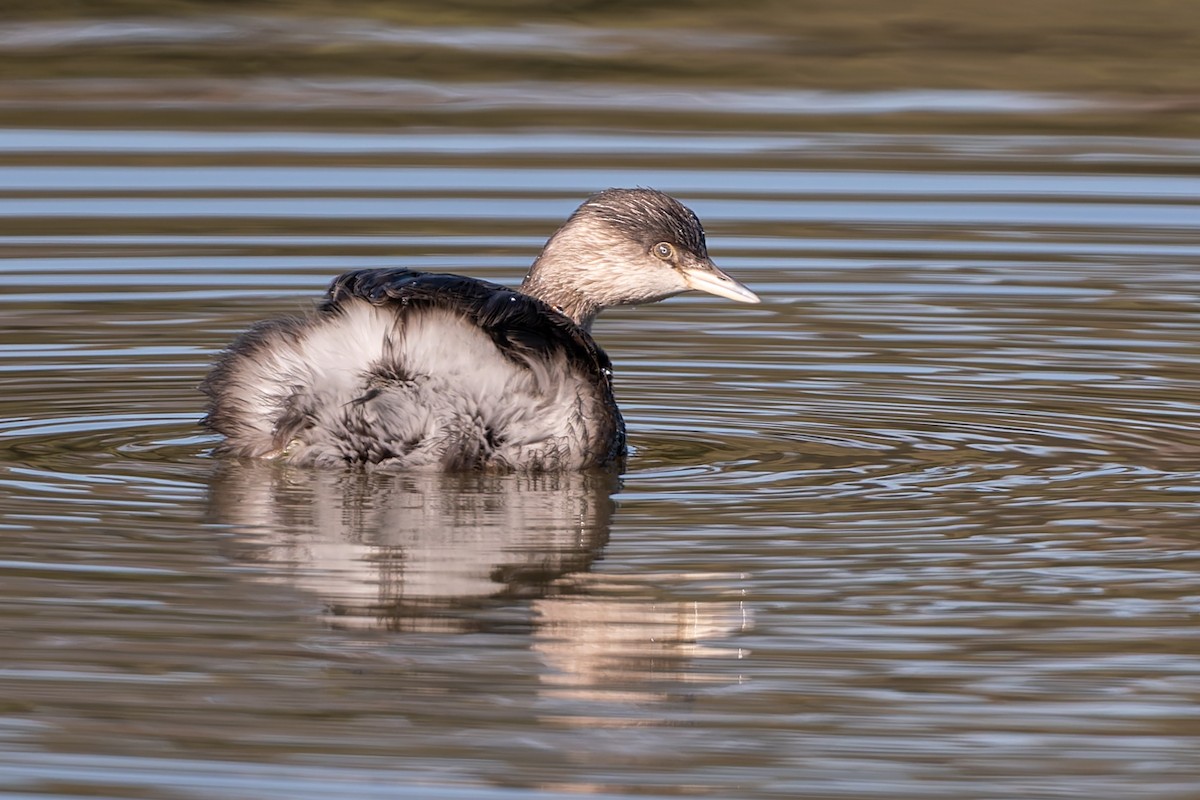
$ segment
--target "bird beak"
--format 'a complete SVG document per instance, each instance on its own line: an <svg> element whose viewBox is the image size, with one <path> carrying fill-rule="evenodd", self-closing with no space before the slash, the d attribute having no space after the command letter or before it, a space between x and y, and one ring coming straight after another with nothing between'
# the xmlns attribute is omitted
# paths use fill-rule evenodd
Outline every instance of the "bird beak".
<svg viewBox="0 0 1200 800"><path fill-rule="evenodd" d="M691 289L704 292L740 302L751 303L761 302L759 297L740 283L730 277L707 259L706 260L683 266L680 270L685 284Z"/></svg>

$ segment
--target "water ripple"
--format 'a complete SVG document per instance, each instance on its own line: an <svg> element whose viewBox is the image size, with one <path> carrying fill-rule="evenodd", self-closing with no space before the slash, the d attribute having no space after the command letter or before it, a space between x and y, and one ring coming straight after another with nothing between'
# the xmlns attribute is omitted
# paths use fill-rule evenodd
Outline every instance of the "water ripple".
<svg viewBox="0 0 1200 800"><path fill-rule="evenodd" d="M230 790L262 796L313 796L413 780L502 796L554 790L783 796L1001 797L1085 791L1097 798L1186 796L1200 750L1186 722L1200 689L1192 632L1200 589L1195 530L1200 484L1200 335L1193 141L1074 137L731 136L109 132L0 131L0 225L0 531L0 606L11 641L2 677L13 686L0 735L21 758L0 756L0 772L27 791L58 791L64 779L105 794ZM606 177L681 191L707 222L713 257L764 296L753 308L698 295L604 315L594 332L610 355L633 450L626 475L432 476L307 471L213 459L197 385L216 352L256 319L304 310L340 269L401 264L516 281L554 225ZM644 156L665 153L677 161L642 171ZM562 170L561 155L596 161Z"/></svg>

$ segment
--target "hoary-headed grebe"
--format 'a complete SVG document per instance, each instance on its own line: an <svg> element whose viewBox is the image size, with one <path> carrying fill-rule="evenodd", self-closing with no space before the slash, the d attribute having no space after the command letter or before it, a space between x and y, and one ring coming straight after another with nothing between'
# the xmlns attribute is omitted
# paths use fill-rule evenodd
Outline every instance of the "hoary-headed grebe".
<svg viewBox="0 0 1200 800"><path fill-rule="evenodd" d="M518 290L462 276L395 269L357 270L337 277L313 315L261 322L239 337L222 355L200 388L211 398L205 424L225 437L217 452L323 466L362 464L401 469L574 469L620 463L626 453L624 424L613 396L609 359L589 334L596 315L607 307L654 302L691 289L755 304L759 297L718 269L708 257L703 227L693 212L667 194L650 189L609 189L587 199L548 241Z"/></svg>

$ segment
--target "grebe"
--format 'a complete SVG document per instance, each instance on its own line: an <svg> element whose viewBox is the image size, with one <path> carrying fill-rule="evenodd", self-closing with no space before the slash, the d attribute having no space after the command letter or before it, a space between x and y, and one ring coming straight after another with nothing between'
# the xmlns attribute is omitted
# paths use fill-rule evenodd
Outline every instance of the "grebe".
<svg viewBox="0 0 1200 800"><path fill-rule="evenodd" d="M236 339L218 360L200 388L210 399L205 425L225 437L217 453L323 466L360 464L402 469L468 470L473 469L576 469L622 463L626 451L624 423L613 396L610 361L589 333L594 319L604 308L654 302L691 289L754 304L760 298L716 267L708 256L703 227L694 213L669 195L651 189L607 189L587 199L549 239L518 290L467 277L396 269L362 269L338 276L313 314L261 322Z"/></svg>

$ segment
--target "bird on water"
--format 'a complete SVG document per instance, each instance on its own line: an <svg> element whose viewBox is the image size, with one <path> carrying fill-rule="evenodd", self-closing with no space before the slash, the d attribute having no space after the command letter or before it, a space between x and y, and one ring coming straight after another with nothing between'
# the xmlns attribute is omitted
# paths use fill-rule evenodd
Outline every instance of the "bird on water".
<svg viewBox="0 0 1200 800"><path fill-rule="evenodd" d="M561 470L620 464L626 453L624 424L613 395L610 360L589 333L596 316L605 308L654 302L693 289L741 302L758 303L759 297L716 267L708 255L703 227L693 212L668 194L648 189L607 189L588 198L549 239L518 290L467 277L394 268L357 270L337 276L313 314L263 321L241 335L221 354L200 389L210 397L204 425L225 437L217 452L240 457L271 458L295 464L324 466L371 465L398 469L469 470Z"/></svg>

